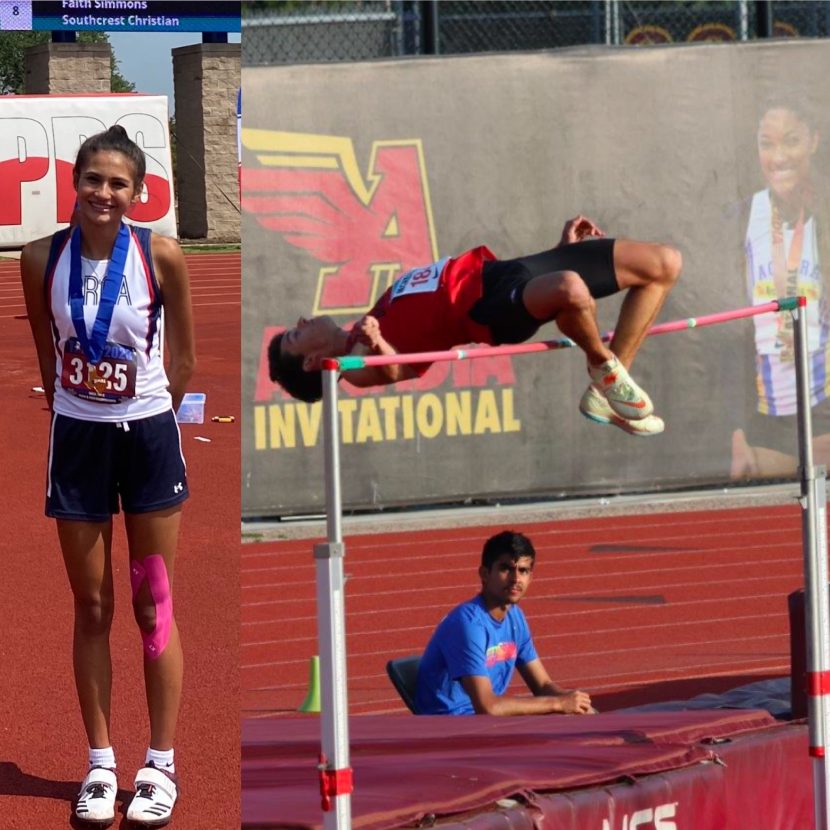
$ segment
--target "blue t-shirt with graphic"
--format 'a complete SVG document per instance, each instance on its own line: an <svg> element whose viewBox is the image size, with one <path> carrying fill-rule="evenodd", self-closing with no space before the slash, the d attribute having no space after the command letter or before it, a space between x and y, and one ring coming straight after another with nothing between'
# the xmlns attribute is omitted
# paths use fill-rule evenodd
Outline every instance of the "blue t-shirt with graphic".
<svg viewBox="0 0 830 830"><path fill-rule="evenodd" d="M453 609L438 625L424 653L419 666L416 694L416 706L420 714L451 714L455 715L476 714L472 702L459 680L466 676L488 676L495 694L500 697L507 690L515 667L538 658L524 614L517 605L510 606L504 620L499 622L490 615L479 595Z"/></svg>

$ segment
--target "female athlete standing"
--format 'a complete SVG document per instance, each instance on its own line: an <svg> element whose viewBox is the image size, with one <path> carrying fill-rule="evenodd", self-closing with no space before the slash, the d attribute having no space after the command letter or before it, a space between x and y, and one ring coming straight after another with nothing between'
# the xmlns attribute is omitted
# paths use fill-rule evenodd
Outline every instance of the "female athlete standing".
<svg viewBox="0 0 830 830"><path fill-rule="evenodd" d="M80 147L73 172L77 205L72 227L26 245L21 260L25 297L44 387L52 414L47 473L46 515L56 518L59 541L74 598L74 675L89 748L89 767L74 811L79 820L106 825L115 818L116 764L110 738L111 666L109 639L113 613L112 516L124 508L134 611L144 645L144 676L150 723L150 743L126 817L152 826L168 823L177 794L172 748L182 686L182 651L172 608L173 567L182 503L189 495L175 414L195 365L193 328L187 270L181 249L174 240L126 225L122 219L141 194L145 172L144 154L119 125L86 139ZM162 358L160 325L163 310L168 357L166 373Z"/></svg>
<svg viewBox="0 0 830 830"><path fill-rule="evenodd" d="M807 297L807 335L812 387L811 396L814 453L818 464L830 464L830 253L830 200L827 195L826 170L821 170L822 136L812 111L793 95L768 99L761 110L757 131L758 162L766 186L751 197L743 231L744 277L751 303L757 306L777 297L802 295ZM797 432L796 371L792 318L789 314L761 315L754 318L754 406L744 426L733 433L731 477L788 477L797 473Z"/></svg>

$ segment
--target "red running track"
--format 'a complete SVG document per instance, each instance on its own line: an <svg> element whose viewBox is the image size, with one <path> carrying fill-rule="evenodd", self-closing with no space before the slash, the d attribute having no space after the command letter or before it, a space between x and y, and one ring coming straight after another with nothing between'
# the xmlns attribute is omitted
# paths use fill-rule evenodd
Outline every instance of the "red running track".
<svg viewBox="0 0 830 830"><path fill-rule="evenodd" d="M61 561L53 522L43 516L45 465L49 420L42 395L31 390L40 383L21 290L18 261L0 260L0 411L3 532L0 536L2 638L0 642L0 828L68 828L72 802L86 767L86 742L76 701L71 668L72 600ZM191 279L199 365L190 389L207 393L206 415L235 415L235 424L185 425L181 428L192 496L185 507L175 578L175 606L185 654L185 688L176 746L182 794L172 826L187 830L238 830L240 821L238 632L239 628L239 400L241 259L239 253L187 255ZM131 614L126 548L121 521L116 521L113 559L116 584L116 616L112 637L114 677L112 727L119 768L120 808L114 827L128 827L123 817L135 770L141 765L149 734L141 677L141 642ZM210 438L210 443L194 441L196 436Z"/></svg>
<svg viewBox="0 0 830 830"><path fill-rule="evenodd" d="M601 710L720 691L760 679L789 674L788 593L802 585L801 511L795 503L790 506L700 511L548 522L517 527L530 536L537 550L535 578L523 603L538 651L552 677L563 686L588 690ZM421 652L435 626L448 609L478 591L477 570L482 541L501 528L466 528L346 537L346 598L349 708L352 714L375 714L406 711L384 673L387 658ZM313 540L247 544L242 551L241 673L243 717L293 716L307 689L309 658L317 652Z"/></svg>

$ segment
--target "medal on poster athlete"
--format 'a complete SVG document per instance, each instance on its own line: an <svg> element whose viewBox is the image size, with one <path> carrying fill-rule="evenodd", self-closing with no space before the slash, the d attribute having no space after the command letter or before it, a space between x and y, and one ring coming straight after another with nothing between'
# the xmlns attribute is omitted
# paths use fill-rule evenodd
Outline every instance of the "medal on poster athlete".
<svg viewBox="0 0 830 830"><path fill-rule="evenodd" d="M772 224L773 266L775 286L779 296L795 296L798 292L798 277L804 238L805 212L803 206L795 223L789 251L785 251L784 224L778 206L773 203ZM794 336L792 315L779 315L779 327L776 345L780 350L779 354L783 362L794 362Z"/></svg>

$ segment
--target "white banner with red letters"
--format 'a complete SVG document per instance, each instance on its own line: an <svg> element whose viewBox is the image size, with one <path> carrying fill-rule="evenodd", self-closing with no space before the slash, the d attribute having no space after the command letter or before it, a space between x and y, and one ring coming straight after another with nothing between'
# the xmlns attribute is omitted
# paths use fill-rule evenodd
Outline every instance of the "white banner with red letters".
<svg viewBox="0 0 830 830"><path fill-rule="evenodd" d="M147 169L141 199L126 217L134 224L150 227L158 234L177 236L167 97L135 94L0 96L0 219L0 247L15 247L50 234L69 223L75 202L72 172L77 151L85 139L116 124L121 125L145 153Z"/></svg>

